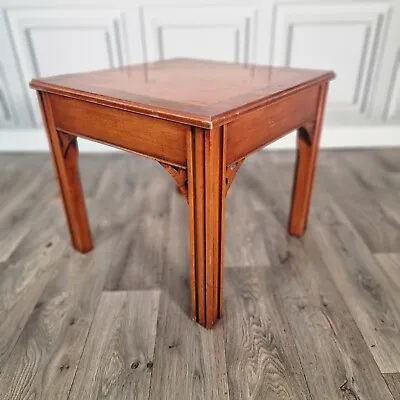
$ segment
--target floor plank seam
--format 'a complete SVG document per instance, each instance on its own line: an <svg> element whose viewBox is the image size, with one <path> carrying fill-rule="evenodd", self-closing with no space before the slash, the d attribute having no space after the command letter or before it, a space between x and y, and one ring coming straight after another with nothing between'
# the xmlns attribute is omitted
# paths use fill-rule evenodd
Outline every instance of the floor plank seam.
<svg viewBox="0 0 400 400"><path fill-rule="evenodd" d="M222 328L223 342L224 343L223 348L225 363L225 367L227 382L227 387L228 391L227 395L229 400L231 397L231 389L230 382L228 374L228 367L227 358L226 345L227 345L226 341L226 337L227 337L225 329L226 329L224 321L221 321L219 322L223 324Z"/></svg>
<svg viewBox="0 0 400 400"><path fill-rule="evenodd" d="M152 386L153 380L153 373L154 369L155 355L156 343L154 343L152 358L153 367L150 370L150 378L148 388L148 392L147 399L150 399ZM155 331L156 333L156 339L157 337L157 332L158 332L160 317L159 319L160 309L160 304L162 295L162 291L160 289L160 295L159 293L158 301L157 314Z"/></svg>
<svg viewBox="0 0 400 400"><path fill-rule="evenodd" d="M81 362L84 351L89 337L90 332L91 332L94 319L95 316L100 302L101 295L99 295L97 300L97 304L95 309L93 313L93 317L91 320L89 329L87 331L86 338L79 357L74 374L68 393L66 400L70 399L71 392L76 378L77 373L79 369L79 366Z"/></svg>
<svg viewBox="0 0 400 400"><path fill-rule="evenodd" d="M302 374L305 380L307 390L309 394L311 400L314 399L310 387L307 376L305 372L303 362L301 359L298 347L296 343L295 336L292 328L288 320L288 318L285 311L284 312L283 300L282 296L278 291L274 296L279 307L279 309L283 310L283 314L282 316L289 332L289 337L290 337L295 349L298 360L301 367ZM288 260L284 261L287 262L291 256L290 257L290 252L288 256Z"/></svg>
<svg viewBox="0 0 400 400"><path fill-rule="evenodd" d="M5 365L6 365L6 361L11 357L19 341L21 336L25 330L26 327L29 322L31 316L35 309L36 305L37 304L35 304L32 309L32 310L26 320L24 325L18 328L20 328L19 332L17 332L10 350L10 348L6 349L9 350L7 357L1 362ZM53 270L51 274L49 274L49 276L45 285L43 285L43 289L40 291L40 295L37 296L37 299L41 299L40 298L43 294L53 278L56 276L57 270ZM0 368L0 376L1 378L1 373L2 371ZM1 357L3 355L1 354L0 354Z"/></svg>
<svg viewBox="0 0 400 400"><path fill-rule="evenodd" d="M382 372L380 371L379 366L370 350L370 349L362 332L356 321L352 312L346 300L341 292L337 287L332 275L328 267L323 263L322 267L326 269L328 274L332 281L338 295L342 300L345 309L354 323L355 328L358 332L360 336L363 340L364 344L371 356L371 362L375 365L387 387L387 384L385 380ZM352 391L351 394L354 395L356 400L359 398L357 394ZM347 387L347 381L342 384L349 390L353 390ZM334 331L335 342L337 336ZM342 390L341 386L339 390ZM354 379L354 377L351 378ZM392 399L395 400L397 399Z"/></svg>

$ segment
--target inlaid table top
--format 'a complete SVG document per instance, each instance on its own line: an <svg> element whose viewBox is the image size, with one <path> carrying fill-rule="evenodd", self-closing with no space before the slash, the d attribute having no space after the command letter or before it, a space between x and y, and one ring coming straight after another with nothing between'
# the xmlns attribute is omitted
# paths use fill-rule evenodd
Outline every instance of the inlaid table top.
<svg viewBox="0 0 400 400"><path fill-rule="evenodd" d="M223 287L225 198L236 174L246 157L290 132L297 129L297 158L288 227L290 235L301 236L306 229L315 169L329 80L333 79L334 72L263 66L248 66L218 62L183 59L174 59L154 63L90 72L35 79L30 86L38 91L38 97L55 167L73 246L80 252L91 251L93 244L79 174L77 137L89 139L147 157L159 162L176 182L180 192L186 197L189 207L192 318L207 328L211 328L223 314Z"/></svg>
<svg viewBox="0 0 400 400"><path fill-rule="evenodd" d="M90 72L64 75L47 78L35 79L31 82L31 87L62 94L70 93L83 99L95 99L102 103L119 107L123 106L130 110L148 115L155 115L169 120L188 123L202 127L210 127L214 124L234 118L237 113L268 103L283 94L296 91L321 81L333 79L333 72L282 67L256 66L246 66L228 63L187 59L173 59L154 63Z"/></svg>

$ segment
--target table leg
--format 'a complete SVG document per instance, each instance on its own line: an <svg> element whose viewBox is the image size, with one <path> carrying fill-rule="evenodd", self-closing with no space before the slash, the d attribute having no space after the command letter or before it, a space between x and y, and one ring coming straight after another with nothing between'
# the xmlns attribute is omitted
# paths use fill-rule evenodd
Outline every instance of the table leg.
<svg viewBox="0 0 400 400"><path fill-rule="evenodd" d="M224 127L220 127L210 130L205 130L198 128L194 128L189 132L187 145L188 153L188 187L191 261L192 309L192 318L207 328L211 328L222 315L224 228L225 186L226 173Z"/></svg>
<svg viewBox="0 0 400 400"><path fill-rule="evenodd" d="M67 220L72 243L75 249L83 253L90 251L93 247L92 241L80 178L78 164L78 156L79 154L76 136L63 133L57 131L55 126L49 99L46 93L39 93L38 95L42 113L42 117L45 125L52 155L55 171L57 176Z"/></svg>
<svg viewBox="0 0 400 400"><path fill-rule="evenodd" d="M320 89L319 102L315 121L300 128L297 133L297 157L295 170L295 174L292 192L292 202L288 228L289 234L299 237L303 235L306 229L314 178L318 152L327 91L327 84L323 84Z"/></svg>

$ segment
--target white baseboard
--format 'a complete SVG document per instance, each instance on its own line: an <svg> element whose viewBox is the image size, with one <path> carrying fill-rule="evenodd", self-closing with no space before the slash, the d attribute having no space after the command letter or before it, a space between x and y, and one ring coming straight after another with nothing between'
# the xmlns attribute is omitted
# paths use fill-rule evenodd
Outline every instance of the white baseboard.
<svg viewBox="0 0 400 400"><path fill-rule="evenodd" d="M385 147L400 147L400 125L368 125L366 126L328 126L324 128L322 135L321 147L326 148L362 148ZM48 151L48 145L46 135L42 129L11 130L0 130L0 152L39 152ZM107 146L85 140L80 140L79 147L81 152L101 152L120 151ZM289 150L295 148L295 135L292 133L277 141L268 147L268 149L275 150Z"/></svg>

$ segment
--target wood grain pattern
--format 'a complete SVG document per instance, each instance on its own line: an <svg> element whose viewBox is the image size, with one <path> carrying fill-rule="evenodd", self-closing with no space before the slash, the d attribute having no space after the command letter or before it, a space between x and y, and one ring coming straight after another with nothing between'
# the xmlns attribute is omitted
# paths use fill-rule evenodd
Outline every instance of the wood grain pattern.
<svg viewBox="0 0 400 400"><path fill-rule="evenodd" d="M377 197L387 195L391 197L397 196L398 190L395 186L391 186L392 189L382 189L382 179L377 180L372 177L371 182L378 182L366 185L360 177L360 172L356 172L347 161L346 153L338 155L331 163L331 171L322 182L326 190L332 191L332 195L335 201L351 221L364 241L372 252L397 252L400 239L400 223L393 218L394 212L390 213L390 203L387 203L389 207L389 214L386 209L385 203L382 199L382 207L378 205ZM355 153L354 158L358 158L359 164L358 171L368 170L367 164L372 162L377 170L378 164L373 162L373 156L367 161L368 157L362 158ZM385 170L381 170L378 176L386 174ZM381 186L381 190L371 187L373 186L377 187Z"/></svg>
<svg viewBox="0 0 400 400"><path fill-rule="evenodd" d="M174 301L173 297L162 294L160 302L160 315L158 324L153 373L151 385L150 399L157 400L161 398L171 400L182 398L190 400L199 399L229 399L228 384L226 370L223 328L223 322L217 324L213 330L207 330L190 320L179 304ZM168 385L168 390L165 390L165 385Z"/></svg>
<svg viewBox="0 0 400 400"><path fill-rule="evenodd" d="M21 181L14 182L13 188L8 192L8 185L2 186L5 192L9 193L10 197L6 199L0 211L0 225L4 228L0 230L0 262L5 262L11 255L32 228L32 223L43 211L49 204L56 193L52 175L47 163L41 169L38 165L39 173L37 176L32 176L28 171L26 174L28 181L25 180L25 173ZM40 232L37 233L41 239Z"/></svg>
<svg viewBox="0 0 400 400"><path fill-rule="evenodd" d="M382 191L376 195L377 202L378 202L385 218L384 222L387 228L388 224L390 228L395 228L396 226L400 226L400 211L396 197L396 193L389 191ZM395 233L395 237L391 236L392 243L388 244L387 242L385 247L389 250L394 250L394 244L398 236Z"/></svg>
<svg viewBox="0 0 400 400"><path fill-rule="evenodd" d="M147 115L209 129L226 122L243 112L258 107L278 98L283 94L289 93L334 78L333 72L277 67L252 66L246 68L239 64L185 59L172 59L149 64L130 66L86 73L74 74L32 80L31 87L37 90L60 94Z"/></svg>
<svg viewBox="0 0 400 400"><path fill-rule="evenodd" d="M383 374L385 380L395 400L400 399L400 373L397 373L393 374Z"/></svg>
<svg viewBox="0 0 400 400"><path fill-rule="evenodd" d="M243 179L246 169L240 170L233 186L230 190L226 203L225 268L232 267L256 267L270 265L270 260L268 256L268 250L264 244L264 228L252 218L253 212L247 205L249 193L242 190Z"/></svg>
<svg viewBox="0 0 400 400"><path fill-rule="evenodd" d="M381 371L397 371L398 337L398 303L397 298L399 273L396 264L396 254L379 254L387 268L377 263L363 239L359 218L360 212L344 213L345 209L338 206L337 201L344 205L362 198L362 204L370 202L371 211L379 213L379 207L375 201L375 195L368 195L367 186L362 191L356 180L344 190L342 177L347 181L355 177L342 161L343 157L363 160L360 166L371 156L370 160L374 160L373 153L366 152L349 152L329 153L324 157L317 186L321 188L316 194L314 203L312 235L333 278L361 332ZM289 169L280 164L278 168L272 166L269 171L273 187L279 182L284 185L284 192L289 194L291 174ZM382 226L385 230L386 221L374 227ZM392 188L392 196L396 194L396 189ZM332 176L337 176L336 185ZM353 196L356 190L359 196ZM378 170L376 176L383 172ZM379 242L381 237L375 236ZM364 197L360 196L363 191Z"/></svg>
<svg viewBox="0 0 400 400"><path fill-rule="evenodd" d="M283 305L291 328L295 337L299 354L312 396L321 399L342 399L344 395L350 398L370 398L393 399L386 387L381 374L355 322L335 287L330 284L330 277L327 273L325 265L321 263L320 255L313 253L306 240L305 248L301 252L302 244L294 241L290 243L289 251L280 256L280 272L276 273L275 277L285 283L277 288L283 299ZM316 274L318 268L322 271ZM309 334L315 332L314 336Z"/></svg>
<svg viewBox="0 0 400 400"><path fill-rule="evenodd" d="M379 157L379 153L371 151L368 158L368 162L366 162L365 155L357 153L353 154L345 152L340 156L343 161L343 166L345 166L351 171L353 176L361 186L366 188L370 191L378 194L381 192L389 192L400 189L399 171L396 171L395 165L387 163L384 158Z"/></svg>
<svg viewBox="0 0 400 400"><path fill-rule="evenodd" d="M156 118L152 118L109 107L99 107L98 105L61 96L49 95L54 123L57 130L94 140L126 150L180 166L186 167L186 135L188 128L184 125L166 121Z"/></svg>
<svg viewBox="0 0 400 400"><path fill-rule="evenodd" d="M108 235L107 240L100 240L101 247L90 256L74 253L71 249L57 252L58 258L53 256L51 267L52 275L40 297L32 303L33 310L10 355L7 365L2 372L3 381L0 380L0 392L4 394L4 399L22 399L34 396L44 399L62 399L68 396L98 302L109 267L112 250L115 246L115 237ZM44 211L45 219L39 222L51 227L50 221L61 217L61 211L58 207L56 212L51 212L54 207ZM45 248L57 250L57 236L45 241ZM32 241L30 232L21 245L26 247L23 252L27 252ZM96 233L102 233L96 222L94 228ZM95 221L100 220L99 215L93 214ZM7 386L2 387L3 382L8 382Z"/></svg>
<svg viewBox="0 0 400 400"><path fill-rule="evenodd" d="M400 371L400 302L398 298L399 285L388 276L376 261L363 241L345 215L335 203L322 205L319 220L314 224L315 238L321 250L322 257L347 304L373 356L381 371L387 373Z"/></svg>
<svg viewBox="0 0 400 400"><path fill-rule="evenodd" d="M371 252L377 243L383 243L381 234L388 231L388 222L385 218L376 219L374 226L360 222L360 216L368 212L378 214L382 212L382 196L376 196L372 188L383 182L378 178L388 171L384 165L374 164L376 171L371 177L370 185L361 186L355 173L356 169L361 170L364 165L375 160L375 151L363 151L361 152L325 153L317 186L321 188L316 193L313 215L313 235L334 280L359 327L381 371L398 371L398 361L395 357L398 353L398 299L399 261L396 253L375 253L375 258ZM271 167L269 171L273 187L279 182L285 186L284 192L289 194L291 173L289 169L282 164L277 168ZM387 199L399 196L396 187L381 188ZM349 169L345 160L353 159L355 169ZM363 229L365 225L371 234L366 235ZM372 226L376 232L373 243ZM363 210L365 204L369 204L367 210ZM393 214L396 208L392 203ZM352 212L348 209L352 203ZM367 246L372 241L373 246ZM396 240L392 236L391 241Z"/></svg>
<svg viewBox="0 0 400 400"><path fill-rule="evenodd" d="M4 369L12 365L6 362L37 303L47 283L55 273L53 266L59 259L65 249L65 243L58 238L53 238L51 246L47 246L47 243L35 249L30 255L29 259L22 258L14 264L9 265L5 271L2 271L0 283L1 294L0 311L0 374L1 378L0 389L0 395L2 399L9 399L5 397L6 389L10 386L11 382L6 379L6 375Z"/></svg>
<svg viewBox="0 0 400 400"><path fill-rule="evenodd" d="M2 206L0 210L0 218L4 218L4 216L9 215L10 211L18 205L20 201L24 199L26 195L29 195L38 183L43 183L44 174L48 173L47 163L43 164L44 159L40 156L32 157L32 155L27 155L26 159L21 160L21 166L16 166L11 157L9 161L4 163L0 177L0 186L2 189L0 193L0 203ZM20 168L25 167L25 172L21 177Z"/></svg>
<svg viewBox="0 0 400 400"><path fill-rule="evenodd" d="M251 112L247 113L241 117L227 124L227 161L228 165L238 161L249 154L274 141L291 131L299 127L304 123L315 118L318 106L319 90L319 86L313 86L284 97L277 101Z"/></svg>
<svg viewBox="0 0 400 400"><path fill-rule="evenodd" d="M101 297L87 341L72 387L69 399L96 399L100 398L131 399L147 399L149 394L149 387L153 366L153 358L159 297L159 291L142 292L138 291L134 293L120 292L105 292Z"/></svg>
<svg viewBox="0 0 400 400"><path fill-rule="evenodd" d="M104 289L108 291L147 290L160 288L162 280L163 259L167 240L167 218L169 211L169 196L172 191L172 184L162 169L155 164L151 166L149 160L141 160L148 162L140 163L141 174L135 174L131 185L125 185L125 190L121 189L121 193L116 199L124 209L120 216L113 215L114 222L118 224L112 231L118 232L118 236L115 249L115 253L112 259ZM119 178L124 186L128 179L126 175L130 175L130 168L125 163L128 173ZM110 175L110 179L116 178ZM126 204L127 199L131 200Z"/></svg>
<svg viewBox="0 0 400 400"><path fill-rule="evenodd" d="M68 395L76 366L79 361L80 356L87 333L79 339L80 330L74 330L75 318L72 312L74 302L67 296L73 296L81 292L78 285L80 277L70 275L80 275L85 268L94 269L92 265L87 265L87 260L77 260L76 256L72 258L73 267L68 262L71 257L64 252L58 263L52 265L57 268L57 275L50 282L38 300L24 330L18 340L3 371L3 382L8 382L7 386L0 387L3 399L28 399L35 396L42 399L64 398ZM69 338L68 351L62 352L62 343L64 334ZM80 343L80 348L77 352L72 349L75 343L74 338ZM65 290L65 282L70 282L73 280L73 288ZM53 359L54 352L59 353ZM64 326L70 325L69 329ZM47 384L50 379L51 385Z"/></svg>
<svg viewBox="0 0 400 400"><path fill-rule="evenodd" d="M284 187L276 185L274 195L281 198L274 205L275 209L272 213L261 197L255 196L249 198L257 211L253 218L265 227L265 243L269 250L268 254L271 260L271 278L294 336L302 365L312 397L323 399L363 398L373 399L378 398L393 399L356 324L339 293L338 289L331 283L332 280L320 256L318 247L313 246L314 241L309 241L307 236L302 240L288 238L276 216L276 208L282 213L286 210L289 201L288 190ZM252 183L244 180L247 184L260 184L262 174L258 174ZM270 175L274 174L270 164L268 170ZM284 179L280 173L279 180Z"/></svg>
<svg viewBox="0 0 400 400"><path fill-rule="evenodd" d="M312 399L304 376L295 344L288 324L282 311L277 304L274 298L275 288L269 285L270 278L266 267L226 268L227 292L226 306L227 310L224 321L224 330L227 347L226 357L228 369L229 386L232 399Z"/></svg>
<svg viewBox="0 0 400 400"><path fill-rule="evenodd" d="M391 284L397 286L398 289L400 285L398 278L400 272L400 253L375 253L374 256L383 270ZM392 285L390 289L393 289ZM394 290L392 294L395 294Z"/></svg>
<svg viewBox="0 0 400 400"><path fill-rule="evenodd" d="M192 314L194 319L208 328L212 327L222 315L222 306L223 258L224 241L225 177L226 171L225 152L226 144L224 130L221 126L211 131L204 132L196 127L188 136L188 191L190 223L192 276Z"/></svg>
<svg viewBox="0 0 400 400"><path fill-rule="evenodd" d="M383 168L386 172L396 173L400 172L400 166L398 160L398 153L397 148L393 147L395 148L375 149L374 150L373 154L375 154L377 159L379 160L379 163Z"/></svg>
<svg viewBox="0 0 400 400"><path fill-rule="evenodd" d="M212 331L206 330L187 317L191 313L190 290L190 276L187 266L189 259L187 228L185 224L188 219L187 206L183 198L176 193L172 192L166 239L165 258L163 267L162 290L157 327L157 335L154 356L154 364L151 382L150 400L157 400L161 398L166 400L185 399L191 400L198 399L229 399L227 376L226 370L223 323L218 323ZM164 388L168 384L168 391Z"/></svg>

